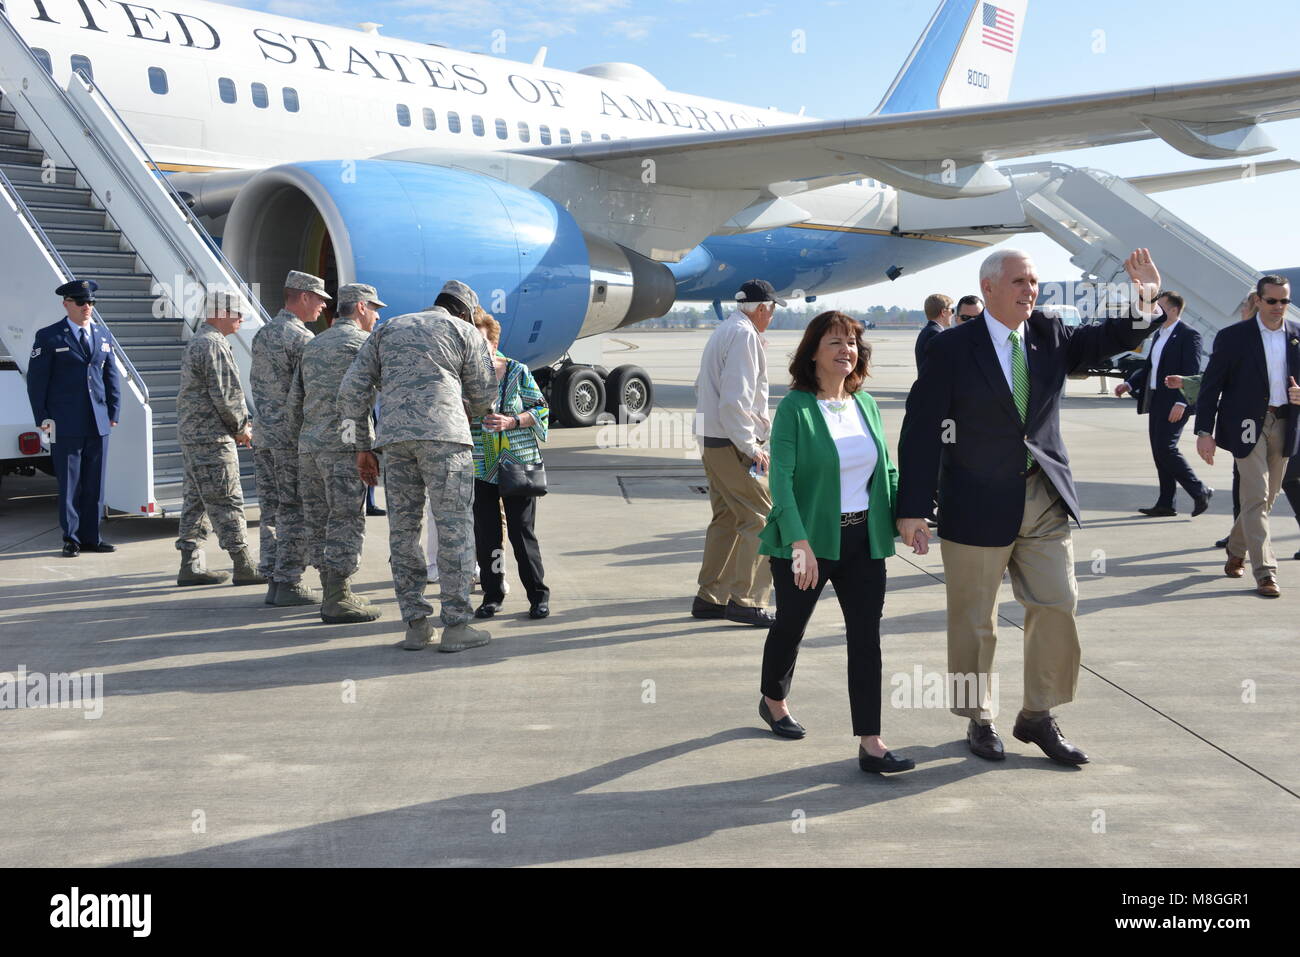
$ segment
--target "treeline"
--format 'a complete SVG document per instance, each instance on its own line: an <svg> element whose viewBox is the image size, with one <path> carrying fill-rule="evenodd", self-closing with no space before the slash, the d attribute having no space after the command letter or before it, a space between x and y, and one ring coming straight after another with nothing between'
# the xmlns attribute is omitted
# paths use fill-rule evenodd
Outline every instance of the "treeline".
<svg viewBox="0 0 1300 957"><path fill-rule="evenodd" d="M644 320L629 327L637 329L712 329L718 322L712 308L707 306L692 306L675 307L662 317ZM909 310L896 305L889 307L876 305L865 309L847 309L843 311L861 321L865 320L877 326L895 326L914 327L925 323L923 310ZM804 303L797 307L779 308L775 314L771 328L781 330L803 330L814 317L825 309L815 303Z"/></svg>

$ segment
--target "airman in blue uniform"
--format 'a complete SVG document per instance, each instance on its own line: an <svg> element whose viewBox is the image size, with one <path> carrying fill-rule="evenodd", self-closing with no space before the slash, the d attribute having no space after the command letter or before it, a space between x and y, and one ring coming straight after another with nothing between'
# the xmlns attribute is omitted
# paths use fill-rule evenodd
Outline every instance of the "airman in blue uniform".
<svg viewBox="0 0 1300 957"><path fill-rule="evenodd" d="M37 331L27 373L27 389L36 424L50 437L52 460L59 486L59 512L64 542L63 557L76 557L81 551L112 552L116 547L101 540L99 524L103 512L109 433L118 420L120 405L120 380L109 334L92 319L97 282L79 279L57 287L67 317Z"/></svg>

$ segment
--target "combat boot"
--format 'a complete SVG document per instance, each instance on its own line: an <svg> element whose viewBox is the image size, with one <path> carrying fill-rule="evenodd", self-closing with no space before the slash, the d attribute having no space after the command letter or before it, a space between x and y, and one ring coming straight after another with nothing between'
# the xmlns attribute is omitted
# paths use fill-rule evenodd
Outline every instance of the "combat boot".
<svg viewBox="0 0 1300 957"><path fill-rule="evenodd" d="M334 624L373 621L379 617L379 611L371 606L363 606L347 591L347 579L335 572L321 571L324 595L321 611L321 619L326 623Z"/></svg>
<svg viewBox="0 0 1300 957"><path fill-rule="evenodd" d="M457 652L484 645L490 641L490 635L487 631L475 628L466 623L462 623L445 629L438 650L442 652Z"/></svg>
<svg viewBox="0 0 1300 957"><path fill-rule="evenodd" d="M375 608L374 604L367 598L351 590L351 577L346 577L342 579L342 584L344 595L344 600L354 604L368 611Z"/></svg>
<svg viewBox="0 0 1300 957"><path fill-rule="evenodd" d="M273 580L268 581L268 587L264 602L266 605L275 605L277 593L277 583Z"/></svg>
<svg viewBox="0 0 1300 957"><path fill-rule="evenodd" d="M426 649L437 635L437 632L427 617L421 617L408 622L404 639L398 646L404 649L416 651Z"/></svg>
<svg viewBox="0 0 1300 957"><path fill-rule="evenodd" d="M183 549L181 555L181 564L176 585L182 586L217 584L223 583L230 577L228 573L204 570L200 561L196 561L197 549Z"/></svg>
<svg viewBox="0 0 1300 957"><path fill-rule="evenodd" d="M234 565L234 571L233 584L237 586L265 584L267 579L259 575L249 555L246 546L228 552Z"/></svg>
<svg viewBox="0 0 1300 957"><path fill-rule="evenodd" d="M294 583L280 582L276 584L275 597L273 603L276 607L286 607L319 604L322 599L321 593L301 581Z"/></svg>

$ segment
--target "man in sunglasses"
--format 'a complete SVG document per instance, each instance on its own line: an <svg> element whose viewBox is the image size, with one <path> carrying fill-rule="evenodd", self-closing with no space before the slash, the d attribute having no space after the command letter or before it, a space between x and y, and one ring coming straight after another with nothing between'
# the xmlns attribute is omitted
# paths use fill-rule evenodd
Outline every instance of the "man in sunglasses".
<svg viewBox="0 0 1300 957"><path fill-rule="evenodd" d="M1280 275L1266 275L1257 282L1258 310L1254 320L1231 324L1218 333L1198 398L1197 453L1211 465L1217 447L1222 446L1233 454L1240 479L1240 513L1228 539L1225 575L1234 578L1243 577L1246 558L1250 558L1258 595L1279 598L1276 558L1271 541L1267 517L1283 483L1287 462L1300 448L1300 322L1286 319L1286 311L1291 301L1289 281Z"/></svg>
<svg viewBox="0 0 1300 957"><path fill-rule="evenodd" d="M120 406L120 380L108 333L93 321L94 294L99 285L91 280L73 280L54 290L61 298L67 317L36 332L27 373L27 388L36 424L49 436L53 464L59 487L59 513L64 542L62 556L75 558L82 552L113 552L116 547L101 540L99 525L104 509L104 490L110 429L117 424Z"/></svg>

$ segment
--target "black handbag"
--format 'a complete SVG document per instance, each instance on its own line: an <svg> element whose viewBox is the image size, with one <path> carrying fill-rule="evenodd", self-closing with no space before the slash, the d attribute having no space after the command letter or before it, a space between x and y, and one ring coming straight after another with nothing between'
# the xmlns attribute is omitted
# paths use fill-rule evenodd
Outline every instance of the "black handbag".
<svg viewBox="0 0 1300 957"><path fill-rule="evenodd" d="M501 457L498 463L498 491L501 496L518 497L538 497L546 495L548 491L544 463L540 461L534 463L522 464ZM508 374L502 382L499 408L505 406L505 385L509 378Z"/></svg>

